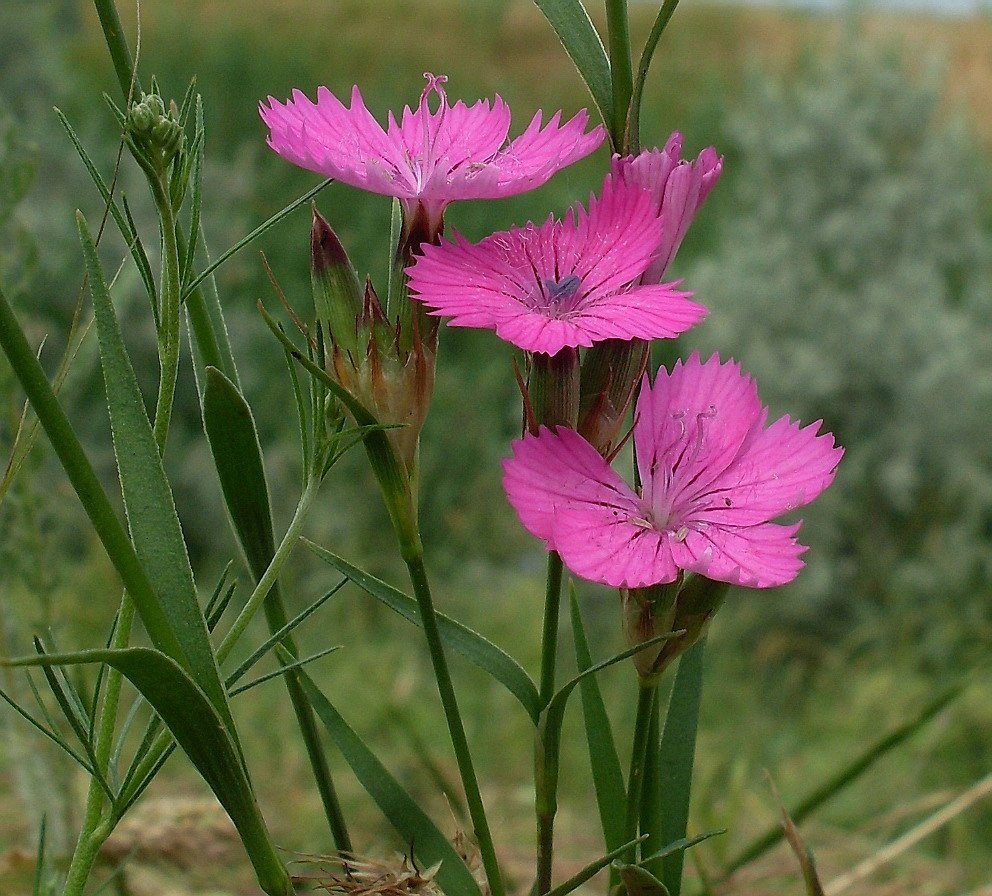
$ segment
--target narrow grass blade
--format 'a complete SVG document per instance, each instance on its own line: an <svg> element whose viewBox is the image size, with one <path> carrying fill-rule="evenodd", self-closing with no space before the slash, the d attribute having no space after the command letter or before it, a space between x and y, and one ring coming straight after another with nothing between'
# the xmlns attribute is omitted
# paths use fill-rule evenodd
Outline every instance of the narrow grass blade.
<svg viewBox="0 0 992 896"><path fill-rule="evenodd" d="M599 686L594 676L586 676L581 682L580 691L586 735L597 802L606 848L612 852L619 848L623 838L626 793L622 768L612 731L612 727ZM569 589L573 636L577 667L581 673L591 668L593 664L574 586Z"/></svg>
<svg viewBox="0 0 992 896"><path fill-rule="evenodd" d="M872 744L862 753L825 781L789 812L795 824L799 824L824 803L854 781L878 760L903 743L961 695L964 687L959 684L945 691L924 707L916 717L897 727ZM776 825L746 847L726 865L725 874L729 874L763 854L778 843L785 836L781 825Z"/></svg>
<svg viewBox="0 0 992 896"><path fill-rule="evenodd" d="M702 685L705 641L703 636L681 656L671 695L658 754L658 768L659 780L664 789L661 796L661 827L657 834L659 842L670 843L684 838L686 834ZM681 891L684 851L680 850L672 854L662 857L658 863L648 863L649 870L655 872L673 896L679 896Z"/></svg>
<svg viewBox="0 0 992 896"><path fill-rule="evenodd" d="M580 0L534 0L537 6L547 19L585 82L606 124L613 122L614 110L610 67L606 52L600 37Z"/></svg>
<svg viewBox="0 0 992 896"><path fill-rule="evenodd" d="M265 893L288 896L292 891L288 875L273 846L255 799L239 747L231 736L223 718L192 676L172 659L159 651L148 648L137 647L118 650L95 650L13 659L10 664L20 666L105 663L119 670L154 708L230 816L240 834Z"/></svg>
<svg viewBox="0 0 992 896"><path fill-rule="evenodd" d="M535 723L540 715L540 699L535 684L519 663L494 644L470 628L442 614L437 614L441 637L445 644L488 673L516 697ZM416 600L312 542L306 541L307 546L319 557L332 566L368 593L417 626L423 626Z"/></svg>
<svg viewBox="0 0 992 896"><path fill-rule="evenodd" d="M185 666L212 702L233 737L235 728L203 615L200 609L185 542L159 452L92 239L81 213L77 217L97 325L102 363L121 488L134 549L153 586L182 654L173 658Z"/></svg>
<svg viewBox="0 0 992 896"><path fill-rule="evenodd" d="M452 845L415 801L381 763L355 731L347 723L304 671L299 675L311 704L358 779L406 844L415 849L419 862L428 867L440 862L436 877L438 885L447 896L481 896L480 887Z"/></svg>

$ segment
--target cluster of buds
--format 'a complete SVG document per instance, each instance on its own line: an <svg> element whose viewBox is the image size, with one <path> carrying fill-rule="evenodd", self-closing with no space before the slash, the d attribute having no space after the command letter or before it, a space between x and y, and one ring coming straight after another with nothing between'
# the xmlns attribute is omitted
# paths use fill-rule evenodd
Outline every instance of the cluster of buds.
<svg viewBox="0 0 992 896"><path fill-rule="evenodd" d="M170 100L168 110L160 96L154 92L150 94L142 93L140 100L133 103L128 111L126 122L127 134L142 163L146 162L157 173L165 172L173 160L183 148L184 134L175 102Z"/></svg>

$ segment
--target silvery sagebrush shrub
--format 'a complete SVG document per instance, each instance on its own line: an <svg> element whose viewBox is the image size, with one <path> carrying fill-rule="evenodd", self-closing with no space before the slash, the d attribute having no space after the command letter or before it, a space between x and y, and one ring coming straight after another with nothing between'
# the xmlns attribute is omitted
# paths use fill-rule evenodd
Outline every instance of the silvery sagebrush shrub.
<svg viewBox="0 0 992 896"><path fill-rule="evenodd" d="M687 279L708 301L714 313L688 340L701 347L725 345L748 361L774 408L789 405L804 419L831 419L841 443L851 446L836 485L808 516L828 548L795 585L787 610L804 629L836 634L881 609L893 612L892 641L922 642L921 663L947 664L948 652L973 656L989 630L989 536L992 525L992 449L987 435L992 393L992 241L988 240L992 169L962 120L947 115L942 101L943 69L936 62L911 75L908 57L875 45L851 27L832 54L806 67L798 78L752 74L742 103L728 115L728 154L732 159L733 217L723 223L715 250L689 269Z"/></svg>

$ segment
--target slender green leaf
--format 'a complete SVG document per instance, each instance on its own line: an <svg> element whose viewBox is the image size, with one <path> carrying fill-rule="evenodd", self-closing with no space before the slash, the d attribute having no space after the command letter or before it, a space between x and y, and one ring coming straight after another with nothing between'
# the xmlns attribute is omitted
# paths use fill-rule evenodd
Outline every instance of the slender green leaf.
<svg viewBox="0 0 992 896"><path fill-rule="evenodd" d="M644 867L630 864L621 864L616 867L624 887L625 896L671 896L667 887Z"/></svg>
<svg viewBox="0 0 992 896"><path fill-rule="evenodd" d="M110 800L114 801L115 795L100 767L95 751L93 741L89 738L90 721L78 696L66 677L59 674L60 670L44 664L42 671L56 700L62 713L83 749L91 775ZM36 638L35 647L41 657L47 655L39 642Z"/></svg>
<svg viewBox="0 0 992 896"><path fill-rule="evenodd" d="M658 842L670 843L684 838L686 834L702 685L705 640L703 636L681 656L666 716L658 757L659 780L664 789L661 799L661 830L650 834L658 837ZM651 870L656 872L673 896L679 896L681 889L684 852L680 850L647 865Z"/></svg>
<svg viewBox="0 0 992 896"><path fill-rule="evenodd" d="M547 896L565 896L589 880L614 860L642 841L644 837L639 837L622 845L608 854L593 862L558 886L549 891Z"/></svg>
<svg viewBox="0 0 992 896"><path fill-rule="evenodd" d="M348 579L343 579L336 586L327 592L291 620L272 632L267 639L254 650L226 679L226 683L229 688L266 655L278 644L285 641L292 632L322 606L342 588Z"/></svg>
<svg viewBox="0 0 992 896"><path fill-rule="evenodd" d="M612 730L612 725L598 683L593 675L582 679L580 690L584 721L593 779L606 848L612 852L620 847L623 840L626 796L623 772ZM591 668L593 664L577 598L573 584L569 590L573 636L577 667L581 673Z"/></svg>
<svg viewBox="0 0 992 896"><path fill-rule="evenodd" d="M196 96L196 116L194 132L195 136L192 149L193 155L190 185L191 194L189 231L192 236L188 242L181 269L181 283L185 285L191 278L196 254L197 236L200 230L200 216L202 205L202 183L205 149L202 97Z"/></svg>
<svg viewBox="0 0 992 896"><path fill-rule="evenodd" d="M152 270L129 209L125 201L123 211L114 199L109 188L82 144L68 120L61 110L55 108L55 114L68 136L102 198L107 205L120 232L131 253L153 308L157 311L157 290Z"/></svg>
<svg viewBox="0 0 992 896"><path fill-rule="evenodd" d="M183 299L187 298L197 286L198 286L232 256L263 234L284 218L317 195L322 190L331 183L333 179L326 179L272 216L239 241L233 246L224 252L186 285L183 290Z"/></svg>
<svg viewBox="0 0 992 896"><path fill-rule="evenodd" d="M162 605L103 487L81 445L6 298L0 289L0 344L7 356L100 540L140 613L146 629L155 645L181 662L185 661L182 647L168 615Z"/></svg>
<svg viewBox="0 0 992 896"><path fill-rule="evenodd" d="M292 891L288 875L274 850L256 801L238 745L231 736L224 719L191 675L171 658L157 650L141 647L117 650L104 649L12 659L9 663L16 666L42 666L105 663L119 670L154 708L230 816L241 836L258 875L259 882L267 893L288 896Z"/></svg>
<svg viewBox="0 0 992 896"><path fill-rule="evenodd" d="M426 866L441 863L436 876L437 883L447 896L482 896L478 884L454 848L415 801L381 763L304 671L299 675L311 704L360 782L405 842L415 849L418 860Z"/></svg>
<svg viewBox="0 0 992 896"><path fill-rule="evenodd" d="M53 727L49 727L37 719L21 706L7 693L0 689L0 698L5 702L19 715L46 738L56 745L85 770L88 774L92 774L92 769L88 761L72 747Z"/></svg>
<svg viewBox="0 0 992 896"><path fill-rule="evenodd" d="M627 129L629 151L634 154L640 151L639 124L644 87L648 71L662 33L675 11L679 0L664 0L654 22L641 55L631 97Z"/></svg>
<svg viewBox="0 0 992 896"><path fill-rule="evenodd" d="M81 213L77 217L97 324L106 390L123 498L135 551L155 589L173 634L180 646L181 655L174 657L186 667L211 700L234 738L235 728L197 595L186 547L172 495L104 277L96 249Z"/></svg>
<svg viewBox="0 0 992 896"><path fill-rule="evenodd" d="M535 0L536 4L547 19L584 80L603 119L608 124L613 121L614 110L610 67L606 52L600 37L580 0Z"/></svg>
<svg viewBox="0 0 992 896"><path fill-rule="evenodd" d="M203 422L225 501L235 533L244 552L248 566L256 581L263 575L275 552L269 495L256 428L249 406L237 388L221 371L207 366L203 403Z"/></svg>
<svg viewBox="0 0 992 896"><path fill-rule="evenodd" d="M519 663L486 638L464 625L442 614L437 614L439 629L444 643L461 654L471 662L488 673L518 699L535 724L540 714L540 699L533 681ZM331 565L368 593L417 626L423 626L416 600L312 542L305 540L308 547L320 558Z"/></svg>
<svg viewBox="0 0 992 896"><path fill-rule="evenodd" d="M278 668L256 678L231 690L229 694L232 698L272 679L281 677L296 669L300 669L316 660L328 655L340 649L340 646L332 646L319 651L304 658L287 661Z"/></svg>

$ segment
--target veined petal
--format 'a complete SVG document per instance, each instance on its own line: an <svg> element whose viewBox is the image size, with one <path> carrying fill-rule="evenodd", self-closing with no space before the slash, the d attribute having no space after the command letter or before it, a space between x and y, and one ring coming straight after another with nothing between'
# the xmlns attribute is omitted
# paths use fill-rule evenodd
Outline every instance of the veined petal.
<svg viewBox="0 0 992 896"><path fill-rule="evenodd" d="M536 436L529 433L512 444L512 457L503 460L504 474L503 485L510 503L516 510L524 526L534 535L547 543L549 550L557 550L554 528L556 516L574 512L575 508L595 505L614 509L616 515L622 517L636 516L641 505L637 496L612 469L593 447L573 431L560 426L554 433L542 426Z"/></svg>
<svg viewBox="0 0 992 896"><path fill-rule="evenodd" d="M541 128L542 112L537 112L525 131L500 152L495 160L501 172L499 187L503 192L499 195L511 195L532 189L545 183L557 170L583 158L598 148L605 138L605 129L599 125L586 134L585 129L589 121L588 115L583 109L564 125L558 125L562 114L556 111L545 127Z"/></svg>
<svg viewBox="0 0 992 896"><path fill-rule="evenodd" d="M805 564L798 558L808 549L796 541L794 537L799 528L799 523L789 526L766 523L742 529L714 526L699 529L689 528L682 540L674 542L672 548L675 563L681 568L703 575L711 579L754 588L776 587L792 581Z"/></svg>
<svg viewBox="0 0 992 896"><path fill-rule="evenodd" d="M427 246L409 269L411 294L430 307L435 314L451 317L450 325L494 329L501 338L525 350L553 355L566 347L586 347L608 338L649 340L676 336L700 321L706 312L673 284L637 286L645 266L650 263L659 237L659 221L646 191L614 185L608 177L601 199L591 198L587 214L580 206L559 223L552 220L495 234L474 245L456 235L453 243Z"/></svg>
<svg viewBox="0 0 992 896"><path fill-rule="evenodd" d="M558 113L541 129L539 112L523 135L506 146L511 114L503 99L481 100L470 106L461 101L449 106L443 86L445 77L426 74L428 83L415 110L405 106L399 122L390 112L385 130L368 111L357 87L352 92L351 108L347 108L325 87L318 88L316 104L296 89L285 104L271 97L259 106L261 116L269 128L268 145L293 164L372 192L398 197L406 203L420 202L439 218L446 204L457 199L497 198L522 192L543 184L559 169L591 153L606 136L601 127L584 134L589 117L583 112L561 127Z"/></svg>
<svg viewBox="0 0 992 896"><path fill-rule="evenodd" d="M805 427L785 416L753 436L735 466L725 471L711 486L714 492L729 496L728 500L719 500L703 514L706 520L732 526L747 526L773 518L810 503L832 483L844 450L835 444L832 434L818 435L820 420Z"/></svg>
<svg viewBox="0 0 992 896"><path fill-rule="evenodd" d="M704 363L695 354L669 372L660 371L653 385L645 377L635 417L634 434L643 491L641 498L623 483L589 443L572 431L559 428L555 436L546 431L521 443L507 467L507 490L526 527L546 541L578 576L616 587L644 587L673 581L681 569L715 580L762 589L790 582L800 572L805 547L796 540L799 524L779 525L772 518L812 501L831 482L842 453L829 434L818 435L819 422L804 428L784 417L766 428L767 409L760 404L754 384L734 362L721 363L716 354ZM519 453L521 466L510 476Z"/></svg>
<svg viewBox="0 0 992 896"><path fill-rule="evenodd" d="M761 426L764 416L755 385L733 361L722 364L715 354L704 365L696 352L683 364L678 361L669 375L664 369L658 371L653 388L645 380L635 413L638 422L634 434L645 499L662 518L684 514L686 503L702 492L734 462L753 429Z"/></svg>

